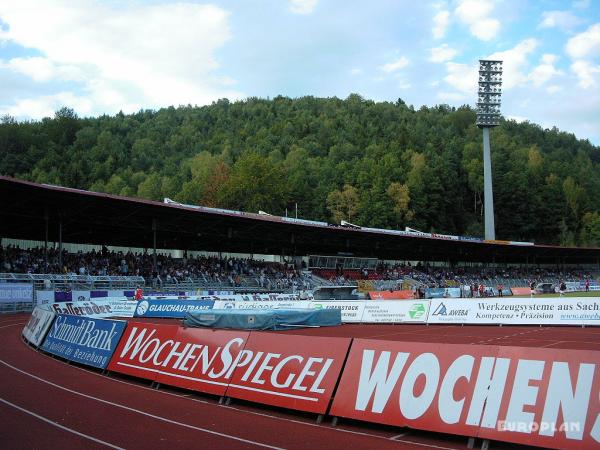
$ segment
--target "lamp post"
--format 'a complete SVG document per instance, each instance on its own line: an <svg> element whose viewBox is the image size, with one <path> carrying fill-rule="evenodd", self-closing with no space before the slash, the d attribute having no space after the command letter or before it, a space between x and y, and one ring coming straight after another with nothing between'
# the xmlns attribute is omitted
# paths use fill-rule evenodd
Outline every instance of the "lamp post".
<svg viewBox="0 0 600 450"><path fill-rule="evenodd" d="M500 115L502 77L502 61L484 60L479 60L478 100L477 105L477 116L476 123L483 131L484 181L484 202L485 240L495 240L494 212L493 199L490 143L490 128L494 127L499 125Z"/></svg>

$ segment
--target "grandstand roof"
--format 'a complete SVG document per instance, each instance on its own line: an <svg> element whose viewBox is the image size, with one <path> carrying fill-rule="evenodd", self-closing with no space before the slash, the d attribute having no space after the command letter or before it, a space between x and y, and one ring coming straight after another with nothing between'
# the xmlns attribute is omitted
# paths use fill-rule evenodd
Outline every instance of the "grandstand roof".
<svg viewBox="0 0 600 450"><path fill-rule="evenodd" d="M398 235L382 230L351 228L273 216L164 203L28 182L0 175L0 237L45 241L47 221L48 240L58 242L60 222L62 222L62 242L153 248L153 223L156 227L157 248L199 250L259 254L307 255L336 255L370 257L397 260L497 262L522 263L598 263L600 259L600 248L570 248L540 245L510 245L503 243L488 243L419 236Z"/></svg>

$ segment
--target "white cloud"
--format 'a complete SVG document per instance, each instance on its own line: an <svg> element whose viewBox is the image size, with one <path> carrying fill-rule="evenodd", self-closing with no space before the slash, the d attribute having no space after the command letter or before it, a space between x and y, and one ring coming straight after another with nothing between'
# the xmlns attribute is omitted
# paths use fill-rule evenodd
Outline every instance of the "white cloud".
<svg viewBox="0 0 600 450"><path fill-rule="evenodd" d="M503 61L503 89L510 89L527 81L528 77L523 72L528 62L529 56L538 46L537 40L531 38L522 41L513 48L502 52L496 52L485 59L498 60Z"/></svg>
<svg viewBox="0 0 600 450"><path fill-rule="evenodd" d="M449 23L450 13L444 10L439 12L434 16L433 21L434 25L432 29L432 34L435 39L439 39L444 37Z"/></svg>
<svg viewBox="0 0 600 450"><path fill-rule="evenodd" d="M461 22L467 25L474 36L483 41L488 41L494 38L500 29L500 22L496 19L491 18L490 16L494 8L493 2L489 0L460 0L455 12Z"/></svg>
<svg viewBox="0 0 600 450"><path fill-rule="evenodd" d="M581 23L582 23L582 19L575 15L569 11L547 11L542 14L542 20L540 24L539 23L539 28L552 28L556 27L564 31L568 31L572 29Z"/></svg>
<svg viewBox="0 0 600 450"><path fill-rule="evenodd" d="M469 96L473 98L476 96L478 85L478 68L475 64L471 65L448 62L446 64L447 74L444 80L447 83L462 94L461 98Z"/></svg>
<svg viewBox="0 0 600 450"><path fill-rule="evenodd" d="M298 14L308 14L312 13L316 6L319 0L290 0L290 9L293 13Z"/></svg>
<svg viewBox="0 0 600 450"><path fill-rule="evenodd" d="M555 76L563 74L562 72L555 67L554 64L558 58L554 55L550 54L544 54L542 57L542 63L536 67L534 69L529 75L528 78L533 82L534 86L538 87L544 84L548 81Z"/></svg>
<svg viewBox="0 0 600 450"><path fill-rule="evenodd" d="M360 68L352 68L350 72L351 75L361 75L363 72L364 71Z"/></svg>
<svg viewBox="0 0 600 450"><path fill-rule="evenodd" d="M0 3L0 16L8 26L0 30L0 40L10 41L20 46L37 50L43 56L31 58L16 58L3 63L4 67L26 75L36 82L72 80L80 82L71 89L82 94L69 93L63 91L38 99L19 99L12 106L4 104L3 109L15 112L21 107L24 116L39 117L39 113L57 101L64 101L66 106L85 109L92 113L115 112L121 110L132 113L132 108L156 108L169 105L188 104L206 104L223 97L239 98L241 94L230 89L233 80L215 73L219 66L215 54L231 37L227 12L215 6L182 3L161 5L146 5L142 3L127 3L117 11L114 3L103 3L96 0L82 0L78 2L59 0L40 2L33 0L9 0ZM84 96L92 100L92 106L81 100ZM26 105L35 106L28 115Z"/></svg>
<svg viewBox="0 0 600 450"><path fill-rule="evenodd" d="M384 65L380 67L381 70L386 73L392 73L397 71L409 65L410 61L405 57L403 56L398 59L392 62L384 64Z"/></svg>
<svg viewBox="0 0 600 450"><path fill-rule="evenodd" d="M439 63L448 61L452 59L456 56L458 52L454 49L448 46L448 44L444 44L439 47L433 48L430 49L430 56L429 60L432 62Z"/></svg>
<svg viewBox="0 0 600 450"><path fill-rule="evenodd" d="M567 53L574 59L583 58L589 56L600 56L600 23L596 23L588 28L585 32L580 33L573 37L567 42L566 49Z"/></svg>
<svg viewBox="0 0 600 450"><path fill-rule="evenodd" d="M61 65L57 65L47 58L41 57L32 57L24 58L19 57L11 59L7 62L0 60L0 67L12 70L27 76L37 82L43 82L55 79L66 81L83 81L84 77L82 72L77 66Z"/></svg>
<svg viewBox="0 0 600 450"><path fill-rule="evenodd" d="M93 105L91 100L87 98L77 96L70 92L58 92L60 93L29 99L23 99L18 101L6 109L4 113L16 117L26 115L30 117L50 117L54 116L54 112L67 104L81 114L86 115L90 115L93 111Z"/></svg>
<svg viewBox="0 0 600 450"><path fill-rule="evenodd" d="M456 90L456 92L442 92L438 94L438 99L450 101L456 101L476 98L478 87L478 68L477 64L466 64L451 62L446 62L446 75L443 80L450 86ZM533 39L526 39L513 48L503 52L499 52L489 56L485 59L503 60L503 87L509 89L525 82L529 79L523 72L528 59L528 55L537 47L537 41ZM555 59L554 55L545 55L542 65L549 65L553 66Z"/></svg>
<svg viewBox="0 0 600 450"><path fill-rule="evenodd" d="M588 61L582 60L577 60L571 65L571 69L579 79L578 83L581 88L586 89L591 87L595 87L598 83L598 78L600 78L600 65L595 65Z"/></svg>

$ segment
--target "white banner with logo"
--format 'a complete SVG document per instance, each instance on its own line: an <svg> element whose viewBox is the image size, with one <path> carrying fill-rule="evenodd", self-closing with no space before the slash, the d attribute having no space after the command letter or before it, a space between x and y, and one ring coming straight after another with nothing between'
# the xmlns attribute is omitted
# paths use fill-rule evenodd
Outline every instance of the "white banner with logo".
<svg viewBox="0 0 600 450"><path fill-rule="evenodd" d="M253 301L274 302L310 301L313 300L313 296L311 292L306 291L293 294L267 293L240 294L226 295L204 295L200 296L196 295L190 296L179 296L175 295L153 296L155 295L144 296L145 299L152 300L203 300L226 301L233 302L242 301L249 302Z"/></svg>
<svg viewBox="0 0 600 450"><path fill-rule="evenodd" d="M342 322L365 323L402 323L406 322L425 323L429 309L429 300L375 301L324 301L320 302L314 301L310 302L302 301L236 301L216 300L213 309L302 309L306 308L321 309L341 309Z"/></svg>
<svg viewBox="0 0 600 450"><path fill-rule="evenodd" d="M407 322L422 323L426 323L429 306L429 300L414 301L410 300L392 301L364 301L364 311L361 320L364 323L403 323Z"/></svg>
<svg viewBox="0 0 600 450"><path fill-rule="evenodd" d="M133 317L138 302L129 300L125 297L120 298L104 298L87 301L71 302L59 302L48 305L51 310L58 314L65 314L90 317L95 318L122 317Z"/></svg>
<svg viewBox="0 0 600 450"><path fill-rule="evenodd" d="M49 311L42 307L36 307L32 312L32 314L28 322L22 330L22 334L25 339L37 347L40 346L55 316L53 312Z"/></svg>
<svg viewBox="0 0 600 450"><path fill-rule="evenodd" d="M0 283L0 303L25 303L32 302L33 298L33 283Z"/></svg>
<svg viewBox="0 0 600 450"><path fill-rule="evenodd" d="M600 325L600 298L584 297L533 298L506 299L435 299L431 301L428 323L495 324L520 325L524 324L543 325Z"/></svg>
<svg viewBox="0 0 600 450"><path fill-rule="evenodd" d="M36 290L36 305L50 304L54 302L54 291L52 290Z"/></svg>
<svg viewBox="0 0 600 450"><path fill-rule="evenodd" d="M310 303L310 307L317 309L341 309L341 320L345 323L357 323L361 322L365 305L365 301L314 301Z"/></svg>
<svg viewBox="0 0 600 450"><path fill-rule="evenodd" d="M236 301L216 300L212 309L303 309L310 308L310 302L304 301Z"/></svg>

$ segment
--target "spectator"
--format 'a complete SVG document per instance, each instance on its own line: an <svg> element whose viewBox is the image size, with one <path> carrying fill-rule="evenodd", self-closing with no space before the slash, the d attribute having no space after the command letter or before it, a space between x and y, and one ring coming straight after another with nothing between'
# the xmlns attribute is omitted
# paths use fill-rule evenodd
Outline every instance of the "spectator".
<svg viewBox="0 0 600 450"><path fill-rule="evenodd" d="M567 288L566 287L566 283L562 280L561 279L559 286L559 295L562 296L565 294Z"/></svg>

